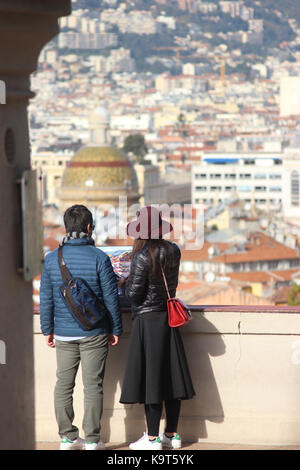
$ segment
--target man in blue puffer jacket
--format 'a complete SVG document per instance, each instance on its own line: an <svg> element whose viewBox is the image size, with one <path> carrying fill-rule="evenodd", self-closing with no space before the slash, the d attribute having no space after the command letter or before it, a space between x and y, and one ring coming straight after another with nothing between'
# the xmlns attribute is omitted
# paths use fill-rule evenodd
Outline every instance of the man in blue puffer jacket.
<svg viewBox="0 0 300 470"><path fill-rule="evenodd" d="M60 450L84 448L88 450L104 449L104 445L100 440L100 421L102 413L103 381L108 350L108 345L116 346L122 331L122 321L119 305L116 277L109 258L104 252L94 246L94 241L91 237L93 229L93 220L91 212L84 206L76 205L68 208L64 215L64 222L67 234L63 243L63 256L66 264L73 277L78 277L86 280L94 292L104 303L110 315L100 323L98 328L86 331L81 328L68 309L60 293L62 278L58 262L58 249L54 250L45 257L44 269L41 277L40 300L40 309L41 329L46 338L47 345L52 348L56 347L57 365L57 380L54 396L56 417L61 438ZM78 428L73 425L74 413L72 402L73 391L78 368L80 361L82 366L82 375L84 387L84 414L83 427L85 434L85 442L78 435Z"/></svg>

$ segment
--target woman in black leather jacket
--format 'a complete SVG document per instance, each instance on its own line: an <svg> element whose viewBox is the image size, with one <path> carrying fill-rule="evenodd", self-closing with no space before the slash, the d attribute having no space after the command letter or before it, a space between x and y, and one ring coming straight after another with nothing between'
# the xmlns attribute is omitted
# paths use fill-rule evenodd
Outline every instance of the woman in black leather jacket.
<svg viewBox="0 0 300 470"><path fill-rule="evenodd" d="M140 211L138 220L128 225L128 234L135 237L133 248L130 275L126 293L131 302L132 314L132 326L128 356L120 401L122 403L144 403L148 432L144 433L143 437L134 443L130 444L130 448L134 450L159 450L163 448L181 448L181 440L177 432L177 427L182 399L191 399L195 394L187 363L182 340L178 328L170 328L168 324L167 301L167 292L163 281L161 267L165 273L171 298L175 296L180 262L180 250L176 244L162 239L163 234L172 230L172 226L162 219L158 211L151 206L147 206ZM164 402L166 413L166 428L164 433L159 436L159 426ZM158 223L152 223L155 217Z"/></svg>

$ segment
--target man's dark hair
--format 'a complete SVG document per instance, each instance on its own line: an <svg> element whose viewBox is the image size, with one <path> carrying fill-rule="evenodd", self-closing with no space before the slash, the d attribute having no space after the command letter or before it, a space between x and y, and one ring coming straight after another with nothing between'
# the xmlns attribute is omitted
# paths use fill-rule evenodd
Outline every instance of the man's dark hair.
<svg viewBox="0 0 300 470"><path fill-rule="evenodd" d="M73 205L65 211L64 216L64 222L66 233L75 232L81 232L88 233L87 226L89 225L93 226L93 218L92 214L89 209L82 205Z"/></svg>

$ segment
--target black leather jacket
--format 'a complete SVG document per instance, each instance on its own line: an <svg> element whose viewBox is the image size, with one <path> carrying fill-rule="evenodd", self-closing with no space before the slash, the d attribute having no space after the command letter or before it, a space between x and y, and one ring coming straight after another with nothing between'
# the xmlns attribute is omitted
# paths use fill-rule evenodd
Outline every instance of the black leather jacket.
<svg viewBox="0 0 300 470"><path fill-rule="evenodd" d="M147 244L143 249L136 252L132 261L129 282L126 290L126 294L131 303L133 318L137 315L147 313L154 311L166 311L167 307L166 302L168 297L162 275L155 278L151 276L151 269L152 263ZM178 283L178 275L181 255L179 247L174 243L167 241L159 247L159 255L162 266L165 266L164 270L171 298L175 296L176 290Z"/></svg>

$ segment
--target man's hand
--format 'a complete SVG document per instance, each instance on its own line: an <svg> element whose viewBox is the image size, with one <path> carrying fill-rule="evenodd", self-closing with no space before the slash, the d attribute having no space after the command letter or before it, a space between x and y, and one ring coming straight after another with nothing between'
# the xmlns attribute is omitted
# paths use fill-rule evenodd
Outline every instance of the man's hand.
<svg viewBox="0 0 300 470"><path fill-rule="evenodd" d="M116 346L118 344L119 338L118 336L111 334L109 336L109 342L110 346Z"/></svg>
<svg viewBox="0 0 300 470"><path fill-rule="evenodd" d="M52 334L45 336L46 340L46 344L51 348L55 348L54 335Z"/></svg>

